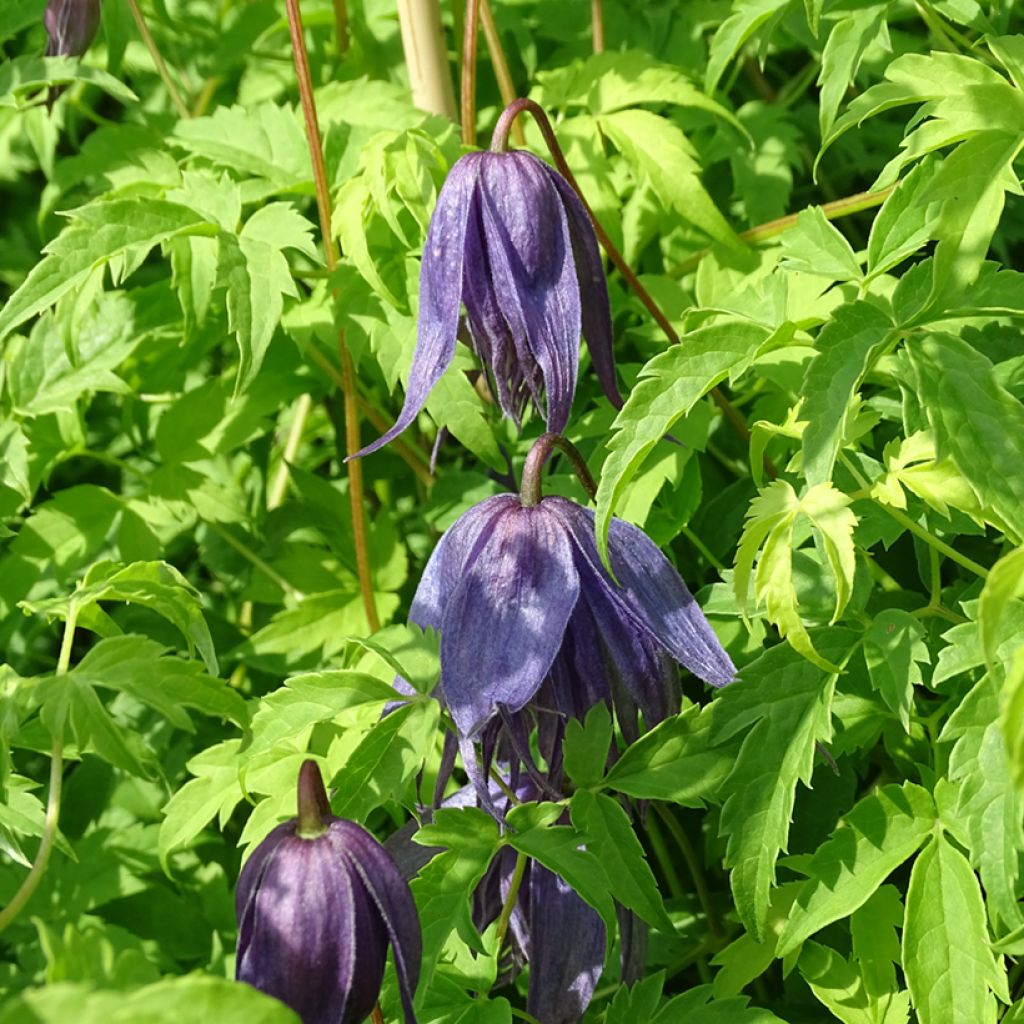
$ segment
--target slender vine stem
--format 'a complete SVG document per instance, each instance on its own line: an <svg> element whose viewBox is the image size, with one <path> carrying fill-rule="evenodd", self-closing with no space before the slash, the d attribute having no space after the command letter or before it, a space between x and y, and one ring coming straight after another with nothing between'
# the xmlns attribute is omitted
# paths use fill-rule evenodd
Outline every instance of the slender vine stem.
<svg viewBox="0 0 1024 1024"><path fill-rule="evenodd" d="M515 87L489 0L479 0L480 25L484 34L502 101L506 105L514 101L516 97ZM525 136L521 125L517 120L512 127L512 135L518 145L525 146Z"/></svg>
<svg viewBox="0 0 1024 1024"><path fill-rule="evenodd" d="M312 408L312 398L307 392L298 399L289 432L282 452L281 461L274 479L269 490L266 503L269 511L281 506L287 491L289 476L289 465L295 460L308 417Z"/></svg>
<svg viewBox="0 0 1024 1024"><path fill-rule="evenodd" d="M296 589L282 576L248 546L238 539L220 524L212 520L204 520L205 526L241 555L285 593L295 600L300 601L304 598L304 594Z"/></svg>
<svg viewBox="0 0 1024 1024"><path fill-rule="evenodd" d="M140 35L151 56L159 76L164 84L171 101L177 112L182 119L189 119L191 115L178 90L176 85L170 75L166 64L150 31L138 4L138 0L128 0L128 5Z"/></svg>
<svg viewBox="0 0 1024 1024"><path fill-rule="evenodd" d="M338 252L331 228L331 203L319 126L298 0L286 0L291 43L313 172L319 218L327 268L332 272L338 264ZM352 518L353 540L357 572L366 618L371 631L379 629L380 624L372 581L366 531L362 466L359 460L350 459L346 462ZM353 363L345 341L343 332L339 330L338 341L341 364L341 382L345 413L345 434L346 454L351 456L360 450L358 397Z"/></svg>
<svg viewBox="0 0 1024 1024"><path fill-rule="evenodd" d="M497 923L496 934L496 948L499 955L504 942L525 872L527 864L527 857L523 852L518 852L507 896Z"/></svg>
<svg viewBox="0 0 1024 1024"><path fill-rule="evenodd" d="M895 188L895 184L874 192L864 192L837 199L821 205L821 209L827 220L831 221L863 211L881 206ZM778 236L796 224L799 213L794 213L775 219L739 233L737 237L746 242L756 243ZM706 249L692 255L669 271L670 276L679 277L693 270L712 250Z"/></svg>
<svg viewBox="0 0 1024 1024"><path fill-rule="evenodd" d="M466 12L463 26L461 74L460 83L460 112L462 139L465 146L474 146L476 142L475 118L476 66L478 27L480 8L480 0L466 0Z"/></svg>
<svg viewBox="0 0 1024 1024"><path fill-rule="evenodd" d="M497 152L507 150L509 130L518 116L525 111L530 113L540 130L558 170L578 195L592 223L597 237L612 264L616 267L666 336L671 344L679 344L681 340L673 325L630 267L596 217L566 161L562 150L546 113L538 104L527 98L520 98L507 106L500 117L492 138L491 150ZM710 392L713 399L744 442L749 443L750 433L743 417L719 388L715 387ZM765 455L765 470L770 479L777 477L777 469Z"/></svg>
<svg viewBox="0 0 1024 1024"><path fill-rule="evenodd" d="M347 0L333 0L333 6L335 25L337 53L340 59L347 54L350 44L348 29L349 23Z"/></svg>
<svg viewBox="0 0 1024 1024"><path fill-rule="evenodd" d="M582 455L570 441L561 435L549 432L543 434L535 441L528 454L524 466L520 491L523 508L537 505L542 497L541 475L543 467L555 447L568 457L573 469L591 500L596 498L597 486Z"/></svg>
<svg viewBox="0 0 1024 1024"><path fill-rule="evenodd" d="M17 916L32 897L46 869L57 835L60 817L63 774L64 729L66 712L62 711L58 716L52 743L49 785L43 832L35 859L29 872L8 904L0 913L0 933L4 930ZM55 674L58 678L68 673L76 626L77 609L72 602L64 627Z"/></svg>
<svg viewBox="0 0 1024 1024"><path fill-rule="evenodd" d="M603 13L603 7L602 0L592 0L591 6L592 14L592 47L595 54L603 53L605 47L605 43Z"/></svg>

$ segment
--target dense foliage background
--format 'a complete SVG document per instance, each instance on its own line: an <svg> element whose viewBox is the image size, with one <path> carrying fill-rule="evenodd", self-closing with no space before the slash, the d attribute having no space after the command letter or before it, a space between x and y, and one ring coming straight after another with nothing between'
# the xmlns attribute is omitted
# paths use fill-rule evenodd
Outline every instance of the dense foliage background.
<svg viewBox="0 0 1024 1024"><path fill-rule="evenodd" d="M1024 141L1024 35L1013 0L607 0L604 54L593 54L589 3L492 0L516 90L547 109L585 196L682 338L672 346L618 272L609 275L624 410L615 416L584 362L570 433L599 480L599 533L614 513L643 526L679 566L742 674L717 695L684 679L684 711L628 747L599 711L568 732L571 824L551 804L527 805L504 834L478 809L443 811L419 838L443 851L413 881L425 938L420 1020L498 1023L522 1015L525 980L489 991L500 970L493 929L476 934L466 897L502 843L537 856L607 915L611 896L650 925L643 982L623 988L613 947L587 1021L963 1023L1024 1020L1022 879L1024 752L1024 275L1012 268L1024 241L1018 156ZM535 416L519 435L463 372L476 364L465 349L403 441L364 460L377 633L360 598L345 474L338 329L355 359L366 443L394 419L414 342L419 253L439 185L462 150L457 125L412 107L395 7L389 0L352 0L344 55L329 1L302 4L342 261L326 273L283 3L151 0L142 9L189 115L176 111L124 2L104 0L101 35L82 62L43 57L42 0L7 0L0 10L0 338L0 638L0 904L15 897L47 833L55 847L28 905L3 925L0 1022L294 1021L282 1006L233 981L233 888L244 853L294 810L294 776L307 752L321 761L338 812L386 838L431 798L445 724L428 695L381 719L396 666L427 695L437 677L437 638L402 625L419 574L440 533L474 502L505 489L541 425ZM483 42L477 83L478 127L485 140L502 105ZM562 461L545 488L587 500ZM749 436L708 395L717 384L732 398ZM462 13L443 3L452 68ZM61 780L59 831L46 826L46 803ZM68 88L48 109L44 89L58 80ZM398 1005L391 981L382 996L387 1020ZM546 156L539 134L524 121L528 146ZM618 797L645 802L631 819Z"/></svg>

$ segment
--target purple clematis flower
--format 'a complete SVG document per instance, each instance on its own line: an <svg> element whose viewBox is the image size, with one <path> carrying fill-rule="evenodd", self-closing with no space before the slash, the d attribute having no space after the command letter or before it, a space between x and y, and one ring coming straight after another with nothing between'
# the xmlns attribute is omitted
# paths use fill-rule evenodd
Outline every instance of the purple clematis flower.
<svg viewBox="0 0 1024 1024"><path fill-rule="evenodd" d="M306 760L300 771L298 786L298 817L275 828L253 853L242 870L236 893L236 910L239 923L236 977L293 1008L305 1024L357 1024L370 1014L379 995L388 946L391 942L406 1023L416 1024L411 1003L420 972L421 932L413 898L394 861L379 843L360 826L332 815L317 763Z"/></svg>
<svg viewBox="0 0 1024 1024"><path fill-rule="evenodd" d="M423 627L441 630L441 689L462 738L489 740L488 724L498 717L518 751L528 747L517 734L517 713L534 701L561 717L581 717L598 700L618 703L622 693L643 712L648 729L677 708L679 697L673 660L715 687L733 680L735 668L680 576L653 542L638 528L615 518L609 533L610 562L619 586L602 566L595 543L593 512L556 495L529 505L513 494L491 497L470 509L444 534L426 566L410 610L409 620Z"/></svg>
<svg viewBox="0 0 1024 1024"><path fill-rule="evenodd" d="M44 23L48 36L45 56L80 56L89 48L98 30L100 18L100 0L49 0L44 16Z"/></svg>
<svg viewBox="0 0 1024 1024"><path fill-rule="evenodd" d="M472 343L487 372L501 410L518 423L529 400L545 418L548 431L560 432L567 424L576 386L579 339L582 331L603 390L617 408L623 404L616 386L608 292L593 225L577 194L560 174L532 154L521 151L470 153L455 162L442 188L430 223L421 266L418 335L402 410L393 428L358 454L374 452L407 428L424 405L428 395L454 358L461 308L464 304Z"/></svg>

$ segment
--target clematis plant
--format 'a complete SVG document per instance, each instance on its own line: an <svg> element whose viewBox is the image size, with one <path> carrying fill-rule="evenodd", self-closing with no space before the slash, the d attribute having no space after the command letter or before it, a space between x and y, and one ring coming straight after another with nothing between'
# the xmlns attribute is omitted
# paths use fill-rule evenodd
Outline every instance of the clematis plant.
<svg viewBox="0 0 1024 1024"><path fill-rule="evenodd" d="M523 752L522 722L513 717L532 703L562 719L582 716L597 701L615 702L618 696L642 711L648 728L674 711L679 702L676 661L712 686L723 686L734 679L735 668L682 579L658 547L636 526L614 519L608 536L612 577L601 562L594 539L594 513L563 497L541 497L540 470L555 445L570 455L582 476L593 485L578 453L565 439L546 433L533 446L524 469L521 494L500 494L471 507L442 537L425 568L410 610L410 622L441 631L441 689L462 740L491 739L491 721L504 723L507 737Z"/></svg>
<svg viewBox="0 0 1024 1024"><path fill-rule="evenodd" d="M239 932L235 977L280 1000L297 1012L304 1024L357 1024L371 1013L379 994L390 940L406 1022L416 1023L411 1003L419 975L422 935L412 895L393 860L376 839L355 823L332 816L317 762L310 760L303 763L298 778L298 817L276 827L252 854L242 870L235 897Z"/></svg>
<svg viewBox="0 0 1024 1024"><path fill-rule="evenodd" d="M594 369L606 394L617 408L622 404L615 380L609 300L603 267L591 218L573 188L559 173L528 151L506 151L507 126L500 122L490 152L465 154L453 166L441 190L428 229L420 276L418 335L402 410L392 428L358 454L365 455L383 446L409 426L454 357L463 304L473 347L484 366L502 412L518 424L530 401L544 417L549 431L561 432L567 424L576 386L581 331L589 349Z"/></svg>

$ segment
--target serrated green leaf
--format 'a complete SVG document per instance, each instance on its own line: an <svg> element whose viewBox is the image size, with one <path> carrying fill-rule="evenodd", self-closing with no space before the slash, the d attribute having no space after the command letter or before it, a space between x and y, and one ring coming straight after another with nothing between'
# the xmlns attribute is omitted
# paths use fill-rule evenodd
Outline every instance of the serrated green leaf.
<svg viewBox="0 0 1024 1024"><path fill-rule="evenodd" d="M987 1024L996 1020L996 1005L991 993L1006 995L1006 980L1001 957L994 957L989 947L984 908L980 887L965 858L939 833L917 858L910 878L903 935L903 964L915 1009L921 1024Z"/></svg>
<svg viewBox="0 0 1024 1024"><path fill-rule="evenodd" d="M785 850L798 780L809 786L814 763L814 742L827 741L831 733L830 709L835 683L834 676L820 669L783 644L766 652L742 671L740 680L715 699L712 741L723 742L740 732L746 733L733 768L722 789L726 795L718 831L727 841L725 864L732 869L730 879L736 906L743 924L760 941L764 941L770 891L775 879L775 863L780 852ZM820 644L823 651L837 661L843 661L850 649L852 636L837 631Z"/></svg>
<svg viewBox="0 0 1024 1024"><path fill-rule="evenodd" d="M612 893L618 902L637 913L641 918L668 935L675 935L675 930L667 914L653 874L626 812L616 800L604 794L578 789L569 804L573 824L585 838L587 849L598 858L608 877Z"/></svg>
<svg viewBox="0 0 1024 1024"><path fill-rule="evenodd" d="M897 978L896 967L901 961L899 930L902 926L905 913L900 891L892 884L884 884L859 908L850 917L850 931L854 958L860 969L865 991L882 1012L875 1014L882 1024L904 1024L909 1014L909 993L901 990Z"/></svg>
<svg viewBox="0 0 1024 1024"><path fill-rule="evenodd" d="M780 256L784 266L788 269L815 276L825 277L832 281L860 281L863 277L863 272L850 244L838 229L828 220L820 207L809 207L798 214L794 226L785 231L781 240Z"/></svg>
<svg viewBox="0 0 1024 1024"><path fill-rule="evenodd" d="M966 826L972 864L978 868L987 894L995 913L1008 928L1019 926L1024 920L1018 900L1017 885L1019 857L1024 848L1024 800L1013 782L1010 762L999 721L1000 707L1000 690L989 676L975 685L948 719L939 741L955 741L949 756L949 779L957 784L956 814Z"/></svg>
<svg viewBox="0 0 1024 1024"><path fill-rule="evenodd" d="M633 743L618 759L606 776L603 785L637 799L653 799L664 800L691 807L703 807L707 800L713 800L732 768L735 751L730 747L715 746L710 743L711 709L702 710L694 704L678 715L664 721Z"/></svg>
<svg viewBox="0 0 1024 1024"><path fill-rule="evenodd" d="M991 362L955 334L927 334L906 348L941 457L948 454L984 504L994 509L1019 542L1024 536L1024 477L1019 467L1024 464L1024 406L995 381Z"/></svg>
<svg viewBox="0 0 1024 1024"><path fill-rule="evenodd" d="M421 769L427 753L434 745L440 710L436 701L428 700L402 706L384 717L359 743L331 784L336 791L332 805L337 816L363 821L370 812L390 800L400 799L411 781Z"/></svg>
<svg viewBox="0 0 1024 1024"><path fill-rule="evenodd" d="M123 257L138 263L157 244L183 234L212 235L216 229L187 207L154 198L97 201L69 212L70 222L44 249L45 257L34 266L24 281L0 312L0 341L22 323L51 306L61 297L81 285L94 269Z"/></svg>
<svg viewBox="0 0 1024 1024"><path fill-rule="evenodd" d="M759 28L775 15L789 6L790 0L743 0L718 28L711 42L705 76L705 91L709 96L714 93L727 65Z"/></svg>
<svg viewBox="0 0 1024 1024"><path fill-rule="evenodd" d="M908 613L898 609L887 609L875 616L864 638L864 656L873 687L880 693L887 706L898 715L905 731L910 732L910 712L913 701L913 687L922 683L922 674L919 665L930 663L931 657L924 640L926 633L919 621Z"/></svg>
<svg viewBox="0 0 1024 1024"><path fill-rule="evenodd" d="M810 936L832 922L848 916L864 904L891 873L920 847L933 828L937 813L928 791L910 782L902 786L888 785L860 800L844 818L832 836L815 854L807 866L808 879L801 888L779 941L777 956L785 956Z"/></svg>
<svg viewBox="0 0 1024 1024"><path fill-rule="evenodd" d="M802 436L805 480L811 485L829 482L840 445L848 407L859 386L868 367L892 336L893 325L889 317L874 305L861 300L838 307L820 333L816 343L819 353L808 365L802 386L803 404L799 415L808 422Z"/></svg>
<svg viewBox="0 0 1024 1024"><path fill-rule="evenodd" d="M823 48L818 83L820 89L819 104L819 120L820 134L823 139L828 138L841 102L855 77L867 48L877 40L885 44L889 38L885 18L886 3L878 3L858 10L853 10L836 22Z"/></svg>
<svg viewBox="0 0 1024 1024"><path fill-rule="evenodd" d="M933 157L924 160L899 182L887 198L873 221L867 247L868 278L887 272L920 249L934 236L937 213L936 204L929 197L929 190L939 166Z"/></svg>
<svg viewBox="0 0 1024 1024"><path fill-rule="evenodd" d="M86 65L72 57L40 57L28 54L6 59L0 67L0 107L19 107L19 97L28 92L32 92L48 86L79 81L87 82L95 85L122 103L135 103L139 101L135 93L117 78L97 68Z"/></svg>
<svg viewBox="0 0 1024 1024"><path fill-rule="evenodd" d="M610 523L627 487L648 454L678 419L685 415L710 390L738 368L748 366L759 354L770 336L767 328L748 322L731 322L700 328L686 336L681 343L658 355L646 365L612 426L612 437L605 443L610 453L603 466L596 501L596 533L601 556L607 558L607 536Z"/></svg>
<svg viewBox="0 0 1024 1024"><path fill-rule="evenodd" d="M733 249L741 249L742 245L731 226L718 209L702 183L694 150L681 130L667 119L643 109L631 109L601 115L597 120L601 128L643 180L649 181L652 188L664 204L713 240Z"/></svg>
<svg viewBox="0 0 1024 1024"><path fill-rule="evenodd" d="M1006 554L992 567L986 580L979 600L978 619L982 646L986 662L991 670L995 666L1000 624L1007 606L1016 599L1024 596L1024 546Z"/></svg>

